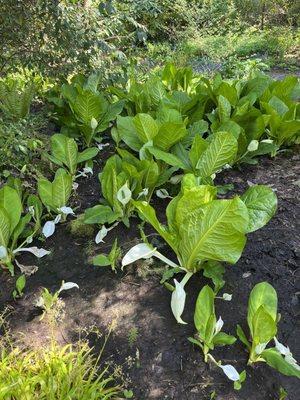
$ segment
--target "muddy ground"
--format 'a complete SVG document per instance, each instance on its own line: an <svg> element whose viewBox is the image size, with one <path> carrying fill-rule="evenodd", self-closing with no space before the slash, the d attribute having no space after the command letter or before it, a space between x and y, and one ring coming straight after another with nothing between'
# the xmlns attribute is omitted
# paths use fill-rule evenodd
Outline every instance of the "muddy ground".
<svg viewBox="0 0 300 400"><path fill-rule="evenodd" d="M107 267L94 267L88 261L89 255L108 251L114 238L118 237L124 251L136 243L139 237L136 218L129 229L121 225L114 229L105 240L105 244L95 247L92 238L80 238L71 236L66 225L60 225L55 235L44 243L43 247L52 250L52 254L40 260L38 273L28 278L24 297L16 302L12 301L10 294L14 281L2 272L1 279L1 307L11 306L9 321L13 334L31 345L40 345L49 339L49 331L45 322L41 322L33 304L43 286L53 291L59 288L61 280L77 282L81 289L63 293L65 305L65 317L54 332L61 343L77 340L85 328L90 331L93 327L103 333L107 332L110 324L114 321L115 326L105 348L102 360L122 367L123 373L137 400L196 400L209 399L214 390L218 400L277 400L281 386L287 391L289 400L300 400L300 387L296 378L285 377L263 364L247 368L247 380L240 392L234 391L231 384L218 368L204 363L200 352L187 341L187 337L195 334L192 319L196 296L203 285L207 282L200 273L189 282L186 288L188 293L184 319L188 324L184 326L177 324L170 311L170 292L160 285L157 265L138 264L116 274ZM277 214L266 227L249 235L245 251L237 264L226 268L226 284L222 292L233 293L232 302L217 300L216 307L217 316L221 315L225 323L223 330L234 335L237 322L245 328L248 296L252 287L258 282L267 281L276 288L279 299L279 310L281 315L279 339L291 348L296 358L300 359L299 333L300 295L299 197L300 193L300 157L296 153L278 156L274 159L261 159L258 166L244 166L243 171L235 170L228 171L218 178L218 183L234 183L234 193L241 193L253 183L270 185L276 192L279 201ZM100 197L98 179L94 176L80 183L75 203L82 208L97 204ZM215 349L214 354L216 358L232 364L240 371L245 368L247 355L242 344L238 341L234 346ZM103 338L92 332L88 337L97 354L103 345ZM155 200L159 215L163 216L166 200ZM19 259L26 264L35 263L35 258ZM166 255L173 256L165 246L161 249Z"/></svg>

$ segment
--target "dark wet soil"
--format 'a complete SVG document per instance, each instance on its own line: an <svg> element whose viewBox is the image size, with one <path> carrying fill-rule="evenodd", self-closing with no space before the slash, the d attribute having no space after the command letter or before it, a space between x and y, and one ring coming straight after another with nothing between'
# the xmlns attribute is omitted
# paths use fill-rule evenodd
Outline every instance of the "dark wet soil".
<svg viewBox="0 0 300 400"><path fill-rule="evenodd" d="M43 247L52 250L52 255L40 260L38 273L28 278L24 297L16 302L11 301L10 292L13 286L13 280L3 273L0 277L2 291L0 300L3 308L9 303L12 308L9 320L13 335L21 337L29 344L39 345L49 338L49 332L44 322L40 322L33 305L41 287L46 287L53 291L58 289L62 280L76 282L81 289L67 292L62 296L65 303L65 317L56 330L57 337L62 343L76 340L85 328L90 331L93 327L105 334L113 322L114 327L103 354L103 360L120 366L137 400L167 399L180 400L204 400L212 398L220 400L278 400L281 386L287 391L289 400L300 400L300 387L296 378L285 377L263 364L247 368L247 379L241 391L234 391L231 384L217 367L204 363L200 352L186 340L195 333L192 320L196 296L206 281L201 274L195 276L186 287L188 293L184 319L188 324L183 326L177 324L170 311L170 292L160 285L156 265L141 263L116 274L106 267L94 267L88 261L90 255L108 251L115 237L119 237L119 242L125 251L138 241L139 235L137 219L133 219L130 229L120 225L112 231L101 246L95 247L92 238L71 237L66 225L60 225L55 235L44 243ZM227 266L225 292L234 294L231 302L217 301L216 308L217 316L221 315L225 323L223 330L234 335L237 322L245 328L248 296L252 287L258 282L267 281L276 288L279 299L279 310L282 316L279 326L279 338L292 349L295 358L300 359L299 335L300 295L299 190L300 157L294 154L279 156L275 159L262 159L258 165L246 167L242 171L234 170L228 171L218 178L219 183L233 183L235 187L234 193L241 193L252 183L268 184L276 191L279 201L277 214L266 227L250 235L243 255L236 266ZM79 183L78 196L74 201L79 207L97 205L100 196L97 176ZM247 355L241 343L237 342L234 346L216 349L213 354L216 358L232 364L241 372L246 366ZM94 333L88 337L97 354L103 345L103 338ZM160 215L164 215L165 201L155 200ZM27 265L36 261L29 258L23 260ZM163 253L172 256L166 247ZM210 397L214 391L216 397Z"/></svg>

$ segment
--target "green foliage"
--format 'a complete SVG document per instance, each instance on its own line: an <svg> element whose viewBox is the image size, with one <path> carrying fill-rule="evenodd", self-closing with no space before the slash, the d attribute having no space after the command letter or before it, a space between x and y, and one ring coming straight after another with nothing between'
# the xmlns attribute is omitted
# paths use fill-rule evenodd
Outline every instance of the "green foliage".
<svg viewBox="0 0 300 400"><path fill-rule="evenodd" d="M61 208L67 206L72 190L72 177L64 168L60 168L56 171L53 183L44 178L38 179L38 193L40 198L42 202L48 210L55 213L59 213Z"/></svg>
<svg viewBox="0 0 300 400"><path fill-rule="evenodd" d="M121 388L113 384L113 376L109 374L107 368L101 368L99 371L99 361L92 355L91 350L84 342L77 345L68 345L61 347L53 341L51 345L42 349L26 349L22 347L14 346L10 343L2 344L0 352L0 369L1 375L0 394L3 399L18 399L25 398L29 400L48 400L58 398L71 398L85 400L89 400L92 398L96 400L104 400L121 398L122 392Z"/></svg>
<svg viewBox="0 0 300 400"><path fill-rule="evenodd" d="M20 173L27 175L36 175L35 163L32 161L39 157L44 147L43 135L39 132L44 128L46 121L42 115L37 114L36 116L30 115L25 119L15 122L0 119L0 145L1 149L0 156L0 174L7 177L11 174Z"/></svg>
<svg viewBox="0 0 300 400"><path fill-rule="evenodd" d="M250 354L248 363L251 364L261 361L263 361L283 374L289 376L294 376L300 378L300 368L290 352L289 348L283 345L276 340L278 318L277 311L277 295L275 290L271 285L266 282L262 282L254 286L250 294L248 306L248 313L247 320L251 336L251 342L247 339L245 334L239 325L237 329L237 334L240 339L248 349ZM275 347L266 349L267 345L271 340L275 340Z"/></svg>
<svg viewBox="0 0 300 400"><path fill-rule="evenodd" d="M54 110L58 122L61 126L61 132L68 135L81 138L84 142L85 146L89 147L93 140L101 141L99 134L107 129L111 123L122 110L123 106L123 102L119 101L112 104L105 98L104 93L98 90L99 75L92 75L86 80L82 75L77 75L72 80L70 84L64 84L59 88L58 95L54 96L50 94L48 99L56 106Z"/></svg>
<svg viewBox="0 0 300 400"><path fill-rule="evenodd" d="M148 202L151 199L154 189L164 184L169 178L172 173L172 169L161 170L158 164L153 160L140 160L127 151L119 149L118 151L120 155L114 155L108 159L100 175L101 189L104 199L105 205L97 205L85 211L85 223L92 224L99 224L112 223L120 219L125 225L129 226L129 219L134 209L131 199L145 198Z"/></svg>
<svg viewBox="0 0 300 400"><path fill-rule="evenodd" d="M196 302L194 318L194 323L197 330L196 338L189 338L189 341L199 346L203 352L206 363L208 359L207 355L209 351L214 349L215 346L232 345L236 340L236 338L221 331L223 324L223 322L221 318L217 321L215 313L215 307L214 305L215 295L212 289L207 285L202 288L199 294Z"/></svg>
<svg viewBox="0 0 300 400"><path fill-rule="evenodd" d="M121 256L121 249L118 245L118 241L116 238L115 240L110 251L108 255L102 254L100 254L94 257L92 261L93 265L102 267L105 266L111 266L112 271L116 272L117 264L120 260Z"/></svg>
<svg viewBox="0 0 300 400"><path fill-rule="evenodd" d="M270 198L264 196L260 199L269 212L260 212L261 204L256 203L258 211L254 218L253 208L249 214L246 202L237 197L229 200L216 200L216 188L206 185L198 185L196 177L188 173L183 179L181 191L169 204L166 211L168 226L166 227L157 220L155 210L145 202L133 202L143 219L150 223L169 245L176 254L180 264L186 271L195 272L202 267L205 261L225 261L234 264L241 256L246 240L245 234L249 231L249 222L256 218L257 222L250 222L251 227L255 228L263 225L274 214L276 207L274 203L276 197L274 192ZM245 198L249 197L246 191Z"/></svg>
<svg viewBox="0 0 300 400"><path fill-rule="evenodd" d="M29 114L30 108L31 103L35 92L34 84L28 84L20 89L19 84L17 80L7 78L6 80L0 80L0 111L8 118L15 120L19 120L25 118Z"/></svg>
<svg viewBox="0 0 300 400"><path fill-rule="evenodd" d="M61 167L66 167L69 173L73 176L75 175L77 171L80 164L92 159L97 155L99 150L94 147L89 148L81 152L78 151L78 147L76 142L73 138L69 138L64 135L60 134L54 134L51 138L51 154L46 155L49 160L57 165Z"/></svg>
<svg viewBox="0 0 300 400"><path fill-rule="evenodd" d="M14 268L13 263L15 255L23 251L28 251L34 254L38 257L42 257L49 252L36 247L30 248L26 248L27 244L32 242L33 238L39 230L41 225L42 206L40 201L36 195L23 196L21 186L21 180L15 179L10 181L0 189L0 262L1 266L8 269L13 276ZM24 202L28 208L25 211Z"/></svg>

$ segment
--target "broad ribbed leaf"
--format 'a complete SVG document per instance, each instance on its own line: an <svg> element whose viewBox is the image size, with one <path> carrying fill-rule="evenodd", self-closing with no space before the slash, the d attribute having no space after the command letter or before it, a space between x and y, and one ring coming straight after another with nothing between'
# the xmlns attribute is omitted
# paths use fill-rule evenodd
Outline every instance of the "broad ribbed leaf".
<svg viewBox="0 0 300 400"><path fill-rule="evenodd" d="M133 119L133 121L138 137L142 142L142 143L146 143L152 140L158 133L158 125L156 121L148 114L145 114L141 113L136 115Z"/></svg>
<svg viewBox="0 0 300 400"><path fill-rule="evenodd" d="M179 246L179 250L181 255L181 260L185 268L189 270L194 270L197 262L207 260L226 261L230 263L236 263L241 255L246 241L245 232L248 225L248 212L246 207L242 201L237 197L231 200L214 200L207 204L200 206L197 210L192 205L192 212L189 211L187 202L182 203L185 209L179 210L180 205L178 203L177 214L186 212L186 218L184 224L180 218L176 221L181 239ZM190 195L192 199L192 192Z"/></svg>
<svg viewBox="0 0 300 400"><path fill-rule="evenodd" d="M59 208L63 206L66 206L70 197L72 190L72 177L65 170L59 169L56 173L55 178L52 184L52 189L53 203L56 208Z"/></svg>
<svg viewBox="0 0 300 400"><path fill-rule="evenodd" d="M185 125L182 123L180 124L176 123L169 122L162 124L158 132L158 134L154 137L153 142L154 146L166 151L170 149L172 146L178 142L187 135L187 131Z"/></svg>
<svg viewBox="0 0 300 400"><path fill-rule="evenodd" d="M38 193L41 200L44 205L48 207L54 208L52 190L52 183L46 179L39 179L38 182Z"/></svg>
<svg viewBox="0 0 300 400"><path fill-rule="evenodd" d="M136 128L133 121L133 118L128 116L124 117L118 116L117 119L117 130L118 134L121 138L127 145L129 147L133 150L138 152L141 148L142 147L144 142L138 137Z"/></svg>
<svg viewBox="0 0 300 400"><path fill-rule="evenodd" d="M73 111L80 120L85 124L89 126L91 122L92 118L99 120L102 114L106 112L107 106L107 102L102 95L94 93L86 90L81 93L77 95L75 100L72 104Z"/></svg>
<svg viewBox="0 0 300 400"><path fill-rule="evenodd" d="M71 174L75 174L76 172L77 161L78 149L77 145L74 139L66 137L65 135L60 134L56 134L51 137L51 148L53 156L65 164L68 168Z"/></svg>
<svg viewBox="0 0 300 400"><path fill-rule="evenodd" d="M264 226L274 215L276 211L277 207L277 198L275 194L271 189L266 186L262 185L256 185L251 187L245 192L241 198L247 207L249 214L249 224L246 232L252 232Z"/></svg>
<svg viewBox="0 0 300 400"><path fill-rule="evenodd" d="M147 147L147 149L157 160L161 160L168 164L169 165L179 168L185 169L185 164L175 155L171 153L169 153L154 147Z"/></svg>
<svg viewBox="0 0 300 400"><path fill-rule="evenodd" d="M196 167L199 171L201 177L209 177L227 164L229 164L233 161L236 156L238 146L237 141L233 134L226 132L219 132L214 134L213 138L207 149L203 152L198 161Z"/></svg>
<svg viewBox="0 0 300 400"><path fill-rule="evenodd" d="M212 315L215 319L214 300L215 296L213 291L210 286L206 285L202 289L199 294L196 302L194 318L194 323L197 330L202 340L205 340L206 336L206 332L209 321Z"/></svg>
<svg viewBox="0 0 300 400"><path fill-rule="evenodd" d="M255 314L262 305L266 311L273 319L275 322L277 315L277 294L275 290L268 282L262 282L256 285L255 285L251 292L249 297L248 308L248 314L247 319L251 334L253 337L253 319Z"/></svg>
<svg viewBox="0 0 300 400"><path fill-rule="evenodd" d="M4 246L5 248L7 247L10 235L11 228L10 223L10 219L8 214L5 209L1 206L0 207L0 246Z"/></svg>
<svg viewBox="0 0 300 400"><path fill-rule="evenodd" d="M20 219L22 211L22 205L18 192L14 189L7 185L4 185L0 190L0 206L4 208L6 211L10 221L10 234L11 234L17 225Z"/></svg>
<svg viewBox="0 0 300 400"><path fill-rule="evenodd" d="M252 319L253 339L254 343L257 344L268 343L276 334L277 330L275 321L270 314L266 311L263 305L258 308Z"/></svg>

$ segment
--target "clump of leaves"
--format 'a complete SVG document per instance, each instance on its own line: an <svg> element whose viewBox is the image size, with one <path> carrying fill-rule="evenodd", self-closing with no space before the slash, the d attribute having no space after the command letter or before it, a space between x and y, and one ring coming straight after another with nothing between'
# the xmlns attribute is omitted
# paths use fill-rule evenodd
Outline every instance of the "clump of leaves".
<svg viewBox="0 0 300 400"><path fill-rule="evenodd" d="M172 293L173 313L178 322L184 323L181 318L184 309L185 297L184 286L193 274L202 269L204 273L209 267L209 276L220 282L219 262L223 261L233 264L237 262L241 255L246 243L246 234L254 231L265 225L275 213L277 205L277 197L270 188L260 185L250 187L241 198L237 196L231 199L216 199L217 188L207 185L198 185L196 176L188 174L183 177L181 192L168 204L166 211L168 226L161 224L157 219L155 211L147 202L132 201L142 219L150 223L153 227L172 249L176 255L179 265L169 260L147 244L136 245L125 255L122 262L123 266L127 265L141 258L158 257L173 269L173 273L178 273L178 269L186 274L180 283L175 279L175 289Z"/></svg>
<svg viewBox="0 0 300 400"><path fill-rule="evenodd" d="M78 169L80 164L93 159L98 153L99 149L92 147L85 150L81 152L78 151L78 146L75 140L64 135L60 134L54 134L51 138L51 154L46 154L47 158L52 162L58 166L66 168L70 174L74 177Z"/></svg>
<svg viewBox="0 0 300 400"><path fill-rule="evenodd" d="M270 366L274 368L283 374L289 376L294 376L300 378L300 368L293 356L289 348L285 346L278 341L277 336L279 317L277 313L277 306L278 302L276 290L268 282L262 282L254 286L249 296L247 320L251 338L250 342L241 327L237 325L237 334L239 338L249 351L249 359L248 364L252 365L258 362L265 362ZM273 340L276 347L267 348L268 344Z"/></svg>
<svg viewBox="0 0 300 400"><path fill-rule="evenodd" d="M115 103L110 103L106 98L104 93L98 90L99 76L95 75L91 75L87 80L81 75L76 75L72 80L70 84L63 84L60 89L58 97L53 96L48 98L55 106L56 118L62 128L60 133L78 137L82 139L86 147L90 146L93 140L101 141L101 133L107 129L109 125L123 109L123 102L119 101Z"/></svg>
<svg viewBox="0 0 300 400"><path fill-rule="evenodd" d="M22 252L29 252L40 258L50 253L50 252L42 248L32 247L27 247L32 241L39 231L41 226L42 208L42 204L36 195L23 196L21 185L21 181L17 179L12 179L0 189L0 265L9 270L12 275L14 274L14 267L13 262L16 255ZM24 205L25 200L26 208Z"/></svg>

